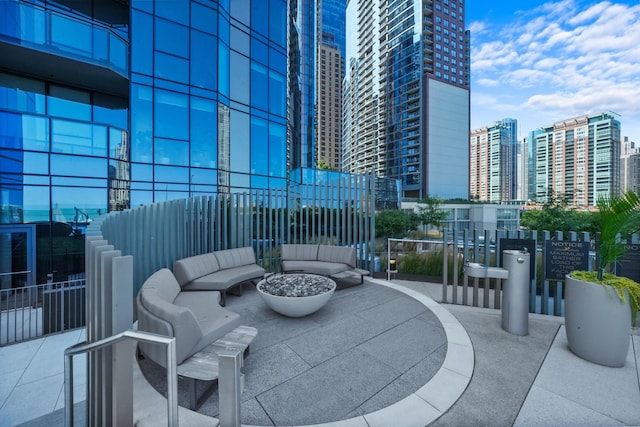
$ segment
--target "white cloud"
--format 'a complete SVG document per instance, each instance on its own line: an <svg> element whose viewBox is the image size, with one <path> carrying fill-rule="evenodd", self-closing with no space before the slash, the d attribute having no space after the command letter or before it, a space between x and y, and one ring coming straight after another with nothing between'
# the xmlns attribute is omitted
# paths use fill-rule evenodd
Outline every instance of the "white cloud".
<svg viewBox="0 0 640 427"><path fill-rule="evenodd" d="M472 39L471 65L472 79L472 126L480 127L509 115L519 120L522 133L549 124L548 120L557 121L583 114L594 114L611 110L621 114L622 127L635 133L628 136L640 142L640 34L640 4L631 5L606 1L585 3L585 1L563 0L546 2L532 11L516 14L513 22L502 28L494 28L479 22L474 26L483 32L481 36ZM487 117L492 113L496 115L487 123L477 123L477 117ZM491 103L477 101L491 99Z"/></svg>

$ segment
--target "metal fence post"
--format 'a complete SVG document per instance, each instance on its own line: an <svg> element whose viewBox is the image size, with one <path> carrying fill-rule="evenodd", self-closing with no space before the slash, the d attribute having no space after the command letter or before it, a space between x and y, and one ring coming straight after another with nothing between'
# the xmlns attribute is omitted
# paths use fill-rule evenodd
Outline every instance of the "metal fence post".
<svg viewBox="0 0 640 427"><path fill-rule="evenodd" d="M241 427L240 407L241 399L241 368L243 359L243 351L238 349L228 349L218 352L219 362L219 415L220 427Z"/></svg>

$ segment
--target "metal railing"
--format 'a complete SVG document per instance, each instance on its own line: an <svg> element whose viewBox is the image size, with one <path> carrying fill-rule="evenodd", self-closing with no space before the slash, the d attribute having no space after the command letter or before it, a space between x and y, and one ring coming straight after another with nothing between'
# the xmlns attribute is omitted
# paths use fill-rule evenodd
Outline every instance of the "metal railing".
<svg viewBox="0 0 640 427"><path fill-rule="evenodd" d="M85 310L85 278L66 281L14 288L0 290L0 345L12 344L60 332L85 326L86 317Z"/></svg>
<svg viewBox="0 0 640 427"><path fill-rule="evenodd" d="M178 400L176 352L176 339L172 337L168 337L150 333L128 330L107 338L90 343L82 342L66 349L64 353L65 361L64 377L65 393L65 426L74 426L73 387L73 356L94 351L117 344L120 342L131 339L148 343L156 343L166 345L167 369L167 426L178 426Z"/></svg>

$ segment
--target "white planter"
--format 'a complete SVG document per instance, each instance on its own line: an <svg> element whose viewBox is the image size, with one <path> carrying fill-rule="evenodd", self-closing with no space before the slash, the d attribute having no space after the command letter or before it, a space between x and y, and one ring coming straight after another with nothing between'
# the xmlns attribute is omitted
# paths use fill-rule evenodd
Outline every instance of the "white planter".
<svg viewBox="0 0 640 427"><path fill-rule="evenodd" d="M279 313L289 317L302 317L314 313L327 304L334 293L336 288L336 284L332 279L328 279L332 289L324 293L316 295L300 297L296 297L278 296L270 294L262 290L262 286L265 281L263 280L258 283L256 288L263 300L270 308Z"/></svg>
<svg viewBox="0 0 640 427"><path fill-rule="evenodd" d="M584 359L595 363L611 367L624 367L629 348L631 329L631 312L628 295L624 302L621 301L616 290L612 287L573 279L567 274L566 278L565 303L565 329L570 350L575 354Z"/></svg>

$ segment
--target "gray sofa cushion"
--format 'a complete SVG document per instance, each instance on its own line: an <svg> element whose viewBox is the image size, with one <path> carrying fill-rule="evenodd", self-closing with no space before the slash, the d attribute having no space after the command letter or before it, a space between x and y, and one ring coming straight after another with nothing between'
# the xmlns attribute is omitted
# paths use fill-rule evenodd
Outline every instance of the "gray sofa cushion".
<svg viewBox="0 0 640 427"><path fill-rule="evenodd" d="M318 245L312 244L283 244L281 247L281 255L283 260L288 260L301 261L308 260L313 261L317 260L318 256Z"/></svg>
<svg viewBox="0 0 640 427"><path fill-rule="evenodd" d="M294 260L292 261L282 261L282 270L286 272L293 272L298 271L311 274L317 274L327 276L333 275L345 271L350 267L343 263L336 263L321 261L302 261Z"/></svg>
<svg viewBox="0 0 640 427"><path fill-rule="evenodd" d="M176 337L176 354L177 364L181 363L193 353L196 346L202 339L203 333L196 317L191 309L177 305L167 301L160 293L158 289L150 288L143 288L140 292L140 300L144 308L153 315L169 323L173 330L171 336ZM158 323L148 318L141 322L140 328L148 332L159 333L163 333Z"/></svg>
<svg viewBox="0 0 640 427"><path fill-rule="evenodd" d="M256 263L255 255L252 247L242 247L240 248L217 251L213 253L218 261L219 269L227 269Z"/></svg>
<svg viewBox="0 0 640 427"><path fill-rule="evenodd" d="M181 292L175 302L177 306L189 307L197 321L202 334L199 340L194 345L191 351L193 353L199 351L237 327L241 325L241 319L239 315L220 306L218 302L219 296L219 292Z"/></svg>
<svg viewBox="0 0 640 427"><path fill-rule="evenodd" d="M152 274L144 283L142 289L150 289L152 288L157 289L159 296L168 302L173 302L181 290L181 288L173 273L168 268L163 268Z"/></svg>
<svg viewBox="0 0 640 427"><path fill-rule="evenodd" d="M318 261L322 261L347 264L350 268L356 268L356 250L352 247L324 245L319 245L318 252Z"/></svg>
<svg viewBox="0 0 640 427"><path fill-rule="evenodd" d="M182 286L196 279L205 275L216 271L220 269L218 261L216 257L213 253L208 253L177 260L174 264L174 273L178 283Z"/></svg>
<svg viewBox="0 0 640 427"><path fill-rule="evenodd" d="M259 278L264 276L265 270L256 264L251 264L233 268L223 269L211 274L196 279L184 286L183 289L188 291L201 290L225 290L234 285L253 279Z"/></svg>

